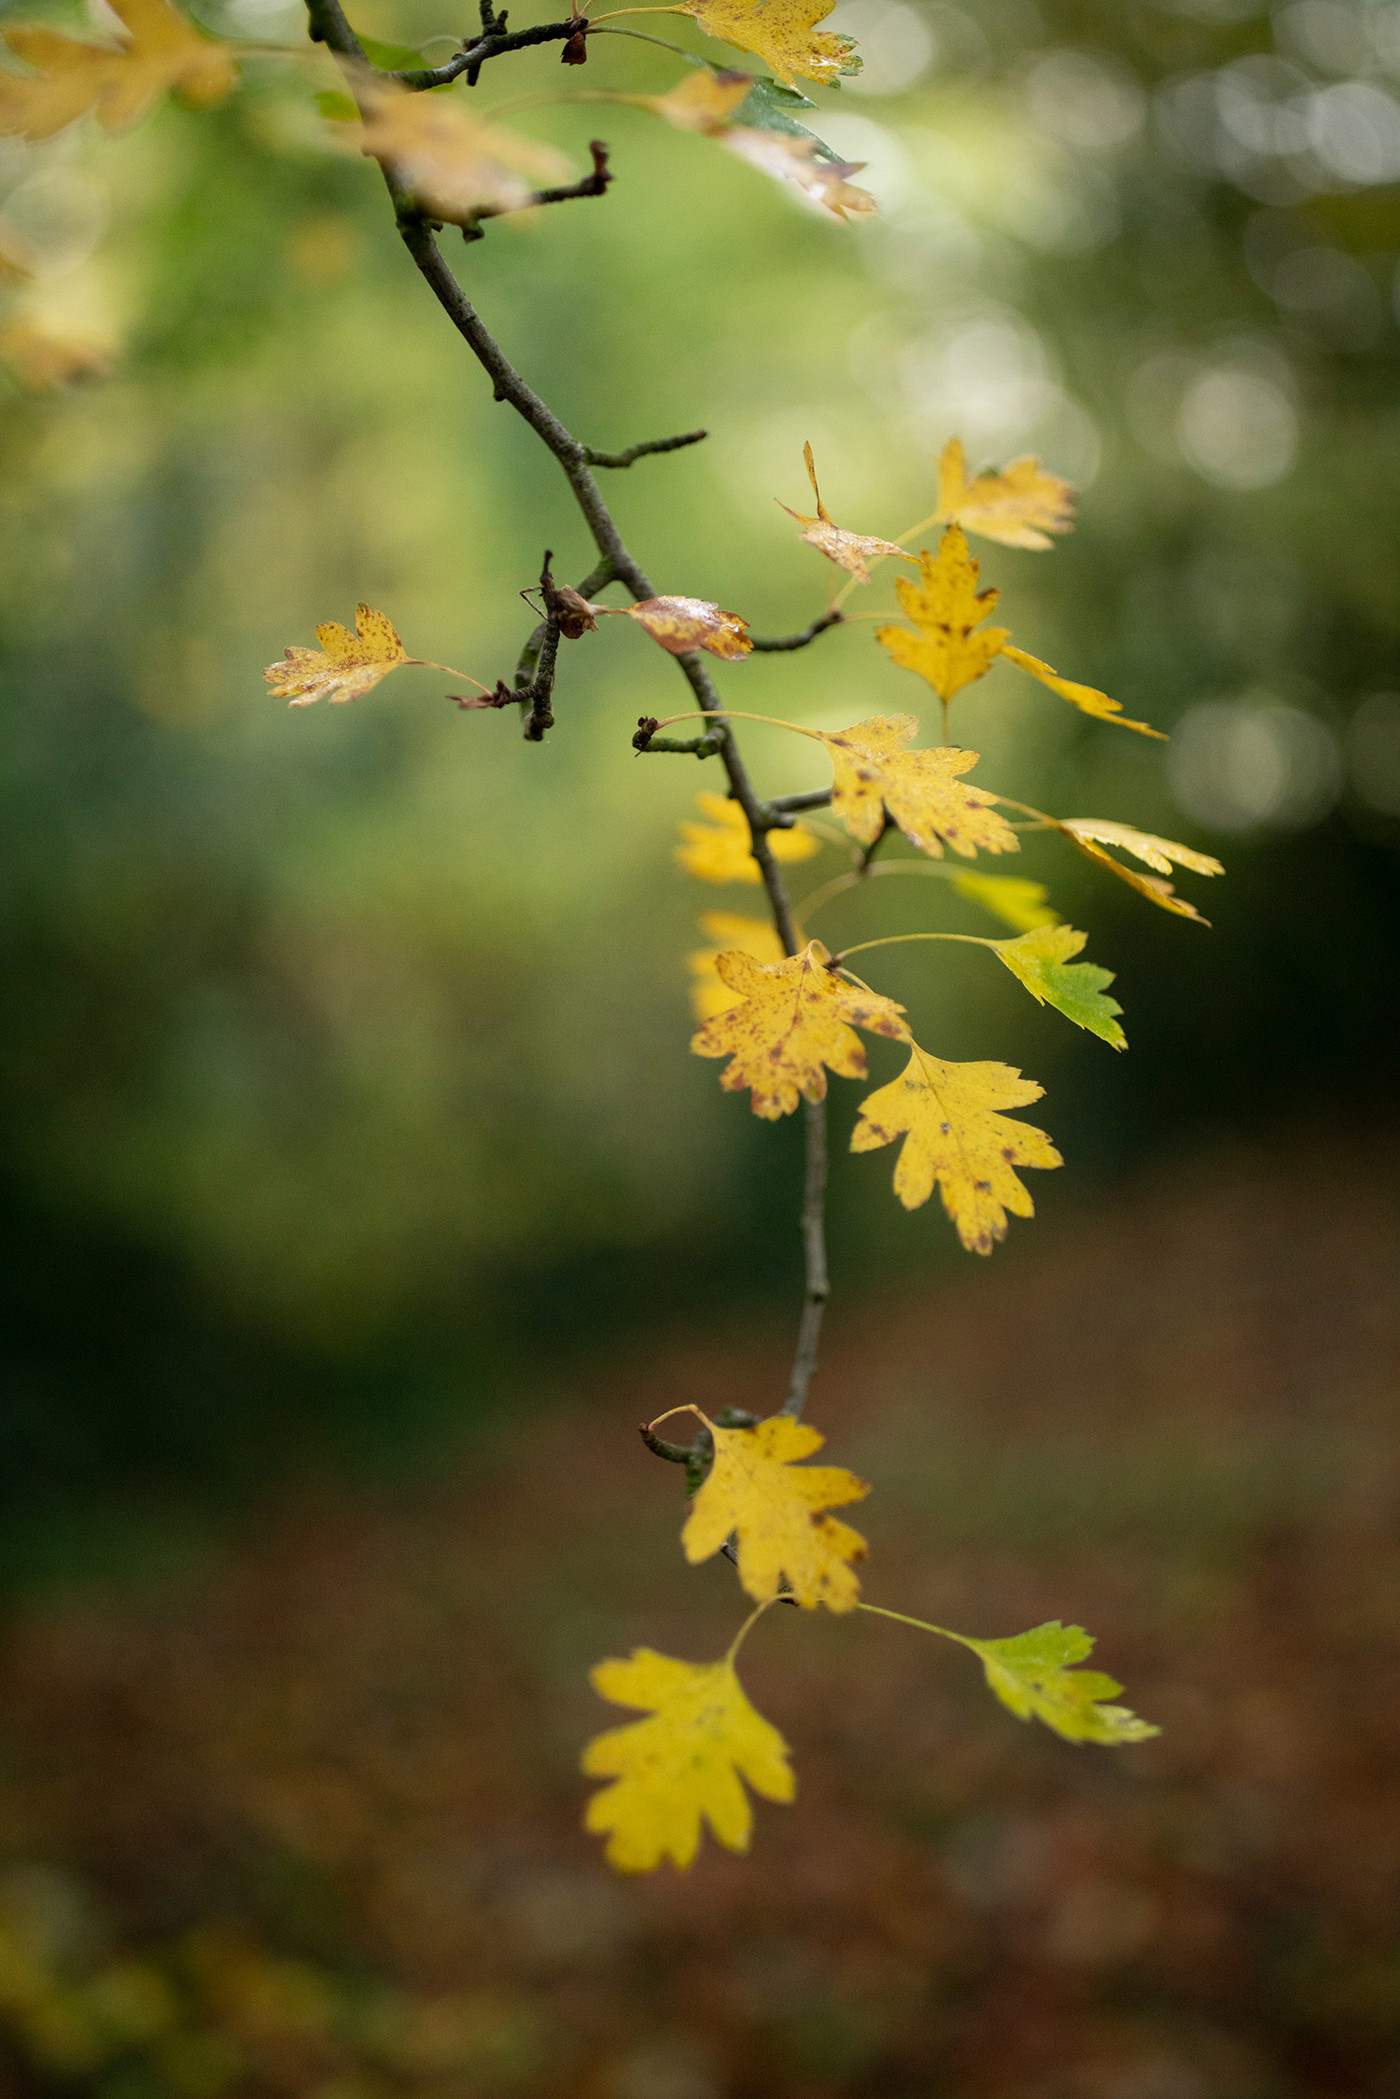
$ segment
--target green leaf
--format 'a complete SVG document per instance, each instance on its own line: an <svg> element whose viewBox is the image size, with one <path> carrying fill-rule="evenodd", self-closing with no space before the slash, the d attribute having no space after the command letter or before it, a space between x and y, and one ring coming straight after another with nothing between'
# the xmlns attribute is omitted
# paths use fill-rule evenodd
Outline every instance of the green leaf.
<svg viewBox="0 0 1400 2099"><path fill-rule="evenodd" d="M341 92L333 90L324 90L316 93L315 100L322 116L332 122L345 123L358 121L358 110L352 98Z"/></svg>
<svg viewBox="0 0 1400 2099"><path fill-rule="evenodd" d="M958 1636L983 1662L988 1684L1000 1701L1022 1721L1037 1718L1068 1741L1118 1746L1155 1737L1161 1730L1122 1707L1100 1702L1114 1697L1123 1687L1102 1672L1072 1669L1092 1652L1095 1642L1082 1628L1052 1621L1012 1638L985 1641Z"/></svg>
<svg viewBox="0 0 1400 2099"><path fill-rule="evenodd" d="M1011 941L992 943L994 951L1037 1001L1052 1006L1070 1020L1120 1050L1127 1047L1126 1038L1115 1016L1123 1011L1116 1001L1104 995L1104 988L1114 981L1113 973L1091 964L1075 964L1068 960L1084 947L1088 936L1065 924L1042 925Z"/></svg>
<svg viewBox="0 0 1400 2099"><path fill-rule="evenodd" d="M979 904L1018 932L1026 932L1058 923L1058 913L1046 906L1049 893L1044 885L1022 878L992 876L974 872L960 872L955 876L954 885L957 892L969 900Z"/></svg>
<svg viewBox="0 0 1400 2099"><path fill-rule="evenodd" d="M814 157L832 163L840 162L842 158L790 113L794 109L812 109L818 106L804 95L766 76L758 76L745 99L730 116L727 124L735 128L774 131L814 141Z"/></svg>

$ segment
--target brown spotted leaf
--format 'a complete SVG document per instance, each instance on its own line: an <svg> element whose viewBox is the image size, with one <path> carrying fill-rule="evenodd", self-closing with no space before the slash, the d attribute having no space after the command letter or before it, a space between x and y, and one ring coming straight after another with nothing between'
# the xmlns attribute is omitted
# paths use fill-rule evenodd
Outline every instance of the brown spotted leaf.
<svg viewBox="0 0 1400 2099"><path fill-rule="evenodd" d="M894 1190L906 1209L927 1203L937 1185L964 1247L986 1256L1005 1235L1008 1214L1032 1216L1033 1204L1015 1169L1058 1167L1063 1161L1044 1132L1006 1116L1000 1110L1028 1105L1042 1096L1043 1089L1013 1068L995 1062L949 1063L931 1056L913 1043L909 1064L899 1079L869 1095L862 1104L850 1149L863 1153L904 1139L894 1176Z"/></svg>
<svg viewBox="0 0 1400 2099"><path fill-rule="evenodd" d="M941 857L945 843L963 857L972 858L978 851L1001 853L1019 850L1017 835L993 806L995 796L964 784L960 776L977 764L979 754L949 746L911 752L905 748L920 727L915 716L872 717L841 732L822 734L833 761L832 806L855 838L869 845L880 836L886 809L910 842L933 857Z"/></svg>
<svg viewBox="0 0 1400 2099"><path fill-rule="evenodd" d="M269 665L263 673L274 695L294 705L307 705L321 699L342 703L364 695L391 670L410 661L395 629L385 615L362 604L357 607L355 633L335 621L317 627L319 651L295 644L285 650L285 660Z"/></svg>
<svg viewBox="0 0 1400 2099"><path fill-rule="evenodd" d="M1067 532L1072 527L1075 492L1071 484L1047 472L1034 457L1021 457L999 472L985 471L968 482L964 447L956 436L947 443L939 463L939 507L933 522L958 524L965 530L1009 546L1046 551L1053 545L1049 535Z"/></svg>
<svg viewBox="0 0 1400 2099"><path fill-rule="evenodd" d="M819 1102L827 1093L826 1069L856 1079L866 1076L865 1050L853 1030L858 1027L899 1040L907 1036L901 1007L882 996L849 985L828 970L829 954L820 942L812 941L799 955L765 966L740 951L719 956L716 967L723 982L739 995L739 1003L708 1020L692 1039L691 1048L699 1056L731 1058L720 1080L726 1091L751 1090L752 1112L772 1121L794 1111L800 1098Z"/></svg>
<svg viewBox="0 0 1400 2099"><path fill-rule="evenodd" d="M823 504L817 480L811 443L805 443L804 458L816 505L816 516L808 516L780 503L780 507L805 528L799 536L863 584L870 580L868 563L872 559L887 555L903 559L914 559L895 543L882 538L854 533L837 527Z"/></svg>
<svg viewBox="0 0 1400 2099"><path fill-rule="evenodd" d="M707 35L759 56L779 81L791 88L795 75L830 86L841 74L853 74L861 70L852 39L845 34L819 31L814 26L832 12L835 0L681 0L680 11L690 13Z"/></svg>

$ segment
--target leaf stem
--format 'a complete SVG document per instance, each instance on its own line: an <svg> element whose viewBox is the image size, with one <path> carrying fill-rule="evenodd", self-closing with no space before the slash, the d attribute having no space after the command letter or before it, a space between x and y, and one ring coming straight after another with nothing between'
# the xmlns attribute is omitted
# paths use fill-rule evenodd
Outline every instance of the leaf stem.
<svg viewBox="0 0 1400 2099"><path fill-rule="evenodd" d="M799 903L797 908L803 923L838 895L877 877L912 876L956 881L963 870L942 864L902 860L875 864L832 879Z"/></svg>
<svg viewBox="0 0 1400 2099"><path fill-rule="evenodd" d="M949 1629L887 1608L859 1602L857 1609L941 1636L976 1651L976 1643L967 1637Z"/></svg>
<svg viewBox="0 0 1400 2099"><path fill-rule="evenodd" d="M450 666L428 659L405 657L404 666L426 667L435 669L451 677L463 680L485 693L493 690L470 675Z"/></svg>
<svg viewBox="0 0 1400 2099"><path fill-rule="evenodd" d="M844 950L832 959L837 964L843 963L847 956L877 948L912 942L937 941L979 945L986 947L996 947L999 943L989 938L949 932L919 932L893 936L888 936L860 943Z"/></svg>
<svg viewBox="0 0 1400 2099"><path fill-rule="evenodd" d="M714 708L683 713L657 721L656 732L683 721L699 718L700 713L729 720L742 720L784 728L815 741L825 742L826 738L821 733L784 719L732 709Z"/></svg>
<svg viewBox="0 0 1400 2099"><path fill-rule="evenodd" d="M785 1600L780 1595L766 1600L758 1605L744 1622L723 1658L725 1663L732 1668L740 1648L758 1619L777 1602Z"/></svg>

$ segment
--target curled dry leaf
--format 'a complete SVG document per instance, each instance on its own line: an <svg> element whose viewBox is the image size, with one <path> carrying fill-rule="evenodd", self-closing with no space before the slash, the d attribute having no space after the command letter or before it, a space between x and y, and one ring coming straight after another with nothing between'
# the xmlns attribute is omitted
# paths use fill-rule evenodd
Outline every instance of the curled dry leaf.
<svg viewBox="0 0 1400 2099"><path fill-rule="evenodd" d="M1033 456L1018 459L999 472L985 471L968 482L964 448L959 438L952 438L945 447L939 463L939 507L933 522L953 524L1007 546L1046 551L1053 545L1049 535L1067 532L1072 528L1075 491L1070 483L1047 472Z"/></svg>
<svg viewBox="0 0 1400 2099"><path fill-rule="evenodd" d="M1104 992L1114 980L1113 973L1092 964L1074 962L1071 958L1083 951L1088 936L1063 923L1030 929L1015 940L992 943L996 954L1038 1002L1052 1006L1077 1025L1096 1035L1118 1050L1128 1047L1117 1017L1123 1009Z"/></svg>
<svg viewBox="0 0 1400 2099"><path fill-rule="evenodd" d="M742 1781L767 1799L786 1804L794 1798L795 1784L783 1736L748 1702L729 1656L714 1664L693 1664L640 1647L627 1659L608 1659L595 1666L590 1679L599 1696L650 1716L596 1737L585 1748L581 1766L587 1775L615 1781L590 1799L584 1819L589 1832L607 1837L606 1857L619 1872L650 1872L669 1857L682 1870L692 1863L699 1846L703 1817L720 1843L736 1853L748 1851L753 1814Z"/></svg>
<svg viewBox="0 0 1400 2099"><path fill-rule="evenodd" d="M1003 1115L1000 1110L1027 1105L1042 1097L1043 1089L1013 1068L997 1062L947 1063L912 1045L909 1063L901 1077L865 1098L850 1146L854 1152L866 1152L904 1138L894 1175L894 1190L909 1210L928 1202L936 1184L965 1249L987 1256L1005 1235L1008 1214L1032 1216L1034 1205L1015 1168L1058 1168L1062 1159L1044 1132Z"/></svg>
<svg viewBox="0 0 1400 2099"><path fill-rule="evenodd" d="M822 735L833 762L832 806L855 838L869 845L880 836L886 809L910 842L933 857L942 857L944 843L969 859L979 850L996 853L1019 850L1018 836L992 805L996 798L986 791L964 785L960 777L978 763L978 754L948 746L914 752L903 749L920 727L916 717L874 717L843 731Z"/></svg>
<svg viewBox="0 0 1400 2099"><path fill-rule="evenodd" d="M1147 724L1124 718L1120 703L1094 688L1061 677L1047 664L1010 644L1009 630L984 626L1000 599L997 589L977 590L981 565L970 555L963 527L952 524L945 530L936 558L925 551L920 554L920 582L901 577L895 580L896 595L918 632L895 626L878 627L876 638L897 664L923 678L946 705L962 689L984 675L1001 655L1086 713L1157 739L1162 734Z"/></svg>
<svg viewBox="0 0 1400 2099"><path fill-rule="evenodd" d="M780 503L780 507L806 529L798 536L863 583L870 581L868 561L884 555L913 560L896 544L886 539L853 533L836 526L824 507L817 480L811 443L805 443L804 458L816 505L816 517L810 517Z"/></svg>
<svg viewBox="0 0 1400 2099"><path fill-rule="evenodd" d="M867 191L850 183L847 178L861 171L865 163L848 163L825 155L815 137L792 135L771 130L734 127L720 133L721 144L756 168L778 180L795 185L807 201L825 215L842 220L874 215L879 209L875 198Z"/></svg>
<svg viewBox="0 0 1400 2099"><path fill-rule="evenodd" d="M763 878L752 852L752 841L747 818L737 802L706 790L697 795L697 806L708 821L700 824L689 820L681 822L682 844L675 848L674 859L695 878L715 883L740 883L756 887ZM796 864L816 856L820 849L819 841L800 828L789 830L775 829L768 834L769 850L779 864Z"/></svg>
<svg viewBox="0 0 1400 2099"><path fill-rule="evenodd" d="M826 967L831 957L820 942L812 940L800 954L765 967L739 951L719 956L716 967L723 982L741 996L738 1003L707 1021L691 1040L695 1054L732 1059L720 1079L725 1091L751 1090L752 1112L772 1121L795 1110L800 1098L819 1102L827 1092L826 1067L846 1078L866 1076L865 1050L853 1030L857 1027L895 1039L908 1039L901 1006L886 998L848 984Z"/></svg>
<svg viewBox="0 0 1400 2099"><path fill-rule="evenodd" d="M840 76L859 72L861 64L852 39L845 34L819 31L814 26L832 12L835 0L682 0L681 11L691 14L705 34L761 57L779 81L790 87L795 74L828 86Z"/></svg>
<svg viewBox="0 0 1400 2099"><path fill-rule="evenodd" d="M363 153L378 160L422 207L440 219L465 226L485 212L500 213L518 210L530 204L535 182L563 182L571 172L568 162L551 148L504 127L483 122L456 100L443 95L388 91L378 86L360 91L366 114L360 141Z"/></svg>
<svg viewBox="0 0 1400 2099"><path fill-rule="evenodd" d="M1086 818L1056 821L1056 826L1087 858L1107 870L1162 909L1205 925L1209 924L1192 903L1176 894L1173 884L1157 875L1144 875L1127 866L1103 848L1114 843L1164 875L1176 864L1208 877L1225 872L1220 860L1176 843L1109 820Z"/></svg>
<svg viewBox="0 0 1400 2099"><path fill-rule="evenodd" d="M703 1022L740 1001L741 995L720 978L716 964L720 953L741 951L763 965L780 962L785 950L771 922L734 913L706 912L699 919L700 930L713 946L692 951L686 959L691 978L691 1001L696 1020Z"/></svg>
<svg viewBox="0 0 1400 2099"><path fill-rule="evenodd" d="M699 647L725 660L739 660L751 653L752 645L745 619L708 601L682 596L658 596L621 609L647 631L669 654L682 655Z"/></svg>
<svg viewBox="0 0 1400 2099"><path fill-rule="evenodd" d="M560 632L566 638L571 640L581 638L583 632L597 630L597 619L591 604L571 586L561 585L554 588L555 609Z"/></svg>
<svg viewBox="0 0 1400 2099"><path fill-rule="evenodd" d="M285 650L285 660L269 665L263 673L275 696L295 705L306 705L323 698L337 703L352 700L370 691L388 672L410 661L395 629L386 616L362 604L357 607L355 634L336 621L317 626L319 651L295 644Z"/></svg>
<svg viewBox="0 0 1400 2099"><path fill-rule="evenodd" d="M784 1587L805 1609L823 1605L837 1613L854 1609L861 1589L852 1564L866 1555L866 1541L854 1530L823 1512L863 1499L870 1487L841 1466L795 1469L798 1461L818 1451L826 1440L812 1425L778 1415L751 1428L725 1429L707 1422L714 1445L714 1462L699 1489L682 1532L682 1547L692 1565L710 1557L735 1535L739 1577L746 1591L758 1602L773 1601Z"/></svg>
<svg viewBox="0 0 1400 2099"><path fill-rule="evenodd" d="M3 32L8 49L34 69L34 76L0 75L0 133L20 134L33 141L48 139L90 111L105 130L116 130L137 121L160 95L173 90L195 106L208 107L223 98L238 76L232 53L197 32L166 0L111 0L125 34L118 44L92 44L44 26L19 24Z"/></svg>

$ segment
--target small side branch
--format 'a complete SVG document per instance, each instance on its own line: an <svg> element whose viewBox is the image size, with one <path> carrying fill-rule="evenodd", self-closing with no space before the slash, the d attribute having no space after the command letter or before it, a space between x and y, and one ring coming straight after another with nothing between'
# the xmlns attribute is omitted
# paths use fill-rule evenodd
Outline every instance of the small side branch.
<svg viewBox="0 0 1400 2099"><path fill-rule="evenodd" d="M632 741L634 749L640 754L667 753L695 755L701 759L720 754L725 746L717 730L687 739L661 738L654 733L659 725L656 717L641 717Z"/></svg>
<svg viewBox="0 0 1400 2099"><path fill-rule="evenodd" d="M537 25L511 33L505 31L506 14L503 10L499 17L492 17L493 26L440 66L391 72L387 77L411 91L422 91L449 84L465 73L469 87L475 86L482 66L488 60L510 52L553 41L568 41L578 30L578 18ZM483 15L489 14L489 8L483 8Z"/></svg>
<svg viewBox="0 0 1400 2099"><path fill-rule="evenodd" d="M551 705L560 632L560 600L551 572L552 553L546 550L539 585L546 615L541 627L533 677L524 685L518 684L510 696L521 703L524 715L523 736L530 741L540 742L554 719Z"/></svg>
<svg viewBox="0 0 1400 2099"><path fill-rule="evenodd" d="M844 615L840 610L833 608L815 620L805 629L793 635L776 638L752 638L753 651L759 653L785 653L800 650L830 628L844 623Z"/></svg>
<svg viewBox="0 0 1400 2099"><path fill-rule="evenodd" d="M829 806L832 798L831 789L820 789L772 799L767 805L768 810L778 815L787 815Z"/></svg>
<svg viewBox="0 0 1400 2099"><path fill-rule="evenodd" d="M587 446L583 447L584 459L589 466L613 469L625 469L643 456L673 452L704 440L708 435L706 428L663 439L639 442L616 453L603 452Z"/></svg>
<svg viewBox="0 0 1400 2099"><path fill-rule="evenodd" d="M534 192L523 206L483 206L463 224L463 239L469 242L483 238L482 221L499 216L502 212L554 204L577 199L602 197L615 177L609 167L609 149L603 141L590 141L593 173L574 184Z"/></svg>

